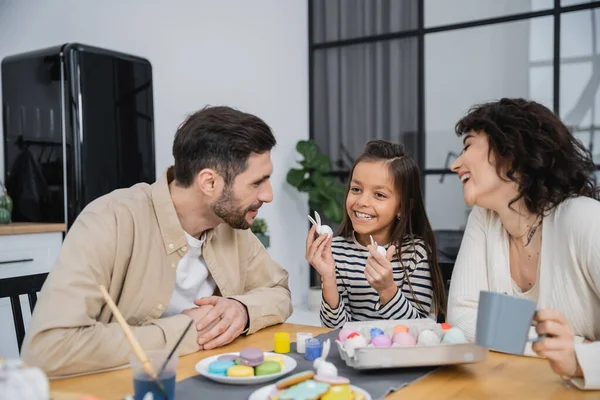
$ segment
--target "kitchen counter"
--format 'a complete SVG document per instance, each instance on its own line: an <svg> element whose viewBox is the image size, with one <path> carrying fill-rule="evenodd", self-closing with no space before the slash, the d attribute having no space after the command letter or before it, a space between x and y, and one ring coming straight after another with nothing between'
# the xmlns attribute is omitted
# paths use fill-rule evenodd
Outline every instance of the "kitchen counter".
<svg viewBox="0 0 600 400"><path fill-rule="evenodd" d="M5 235L30 234L42 233L61 232L66 232L66 225L63 223L20 223L13 223L4 225L0 225L0 236Z"/></svg>

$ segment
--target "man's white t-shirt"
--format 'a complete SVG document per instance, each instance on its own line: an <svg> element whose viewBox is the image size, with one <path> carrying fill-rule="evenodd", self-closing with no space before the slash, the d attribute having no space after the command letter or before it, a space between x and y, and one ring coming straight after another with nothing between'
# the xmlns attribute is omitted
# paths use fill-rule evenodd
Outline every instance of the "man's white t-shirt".
<svg viewBox="0 0 600 400"><path fill-rule="evenodd" d="M208 270L206 263L202 256L202 246L207 234L203 234L201 238L197 239L185 232L185 235L188 242L188 251L179 262L176 271L176 286L169 303L161 317L166 317L178 314L187 309L196 307L194 300L204 297L213 296L216 285Z"/></svg>

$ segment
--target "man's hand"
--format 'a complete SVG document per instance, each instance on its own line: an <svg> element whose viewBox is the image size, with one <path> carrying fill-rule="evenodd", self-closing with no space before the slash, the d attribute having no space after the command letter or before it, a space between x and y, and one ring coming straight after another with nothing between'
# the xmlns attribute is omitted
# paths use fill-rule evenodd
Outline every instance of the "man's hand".
<svg viewBox="0 0 600 400"><path fill-rule="evenodd" d="M201 308L208 306L212 307L195 326L198 333L198 343L203 349L208 350L223 346L231 342L243 332L248 322L248 313L246 307L241 303L235 300L227 298L214 296L198 299L194 303Z"/></svg>
<svg viewBox="0 0 600 400"><path fill-rule="evenodd" d="M196 325L201 322L208 313L214 306L212 305L204 305L206 306L202 306L194 308L184 310L182 313L188 316L193 320L194 320L194 324Z"/></svg>
<svg viewBox="0 0 600 400"><path fill-rule="evenodd" d="M214 306L210 305L207 305L198 307L185 310L181 313L186 315L191 318L194 322L194 326L196 326L201 323L201 322L205 317L208 313ZM208 327L211 328L216 324L216 321ZM200 350L205 349L199 342ZM200 336L198 333L198 339Z"/></svg>

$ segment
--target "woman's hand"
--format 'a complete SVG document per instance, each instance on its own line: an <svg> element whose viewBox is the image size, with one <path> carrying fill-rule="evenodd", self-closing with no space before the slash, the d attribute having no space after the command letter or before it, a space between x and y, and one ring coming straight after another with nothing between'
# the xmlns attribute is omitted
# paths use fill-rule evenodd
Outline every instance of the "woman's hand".
<svg viewBox="0 0 600 400"><path fill-rule="evenodd" d="M543 309L536 313L535 319L537 322L536 330L539 335L546 334L546 337L538 342L533 344L532 348L538 355L547 358L553 371L561 376L576 377L582 377L583 373L577 359L575 351L574 334L564 316L560 311L552 309Z"/></svg>
<svg viewBox="0 0 600 400"><path fill-rule="evenodd" d="M335 281L335 262L332 254L331 245L332 238L326 234L323 234L315 238L316 227L313 225L308 234L306 242L306 251L305 258L317 271L321 276L324 281L331 280Z"/></svg>

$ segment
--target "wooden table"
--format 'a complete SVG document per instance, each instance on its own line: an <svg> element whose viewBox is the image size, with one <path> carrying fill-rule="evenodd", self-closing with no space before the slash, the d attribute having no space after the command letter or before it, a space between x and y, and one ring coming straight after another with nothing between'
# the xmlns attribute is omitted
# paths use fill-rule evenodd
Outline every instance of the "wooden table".
<svg viewBox="0 0 600 400"><path fill-rule="evenodd" d="M401 399L434 399L438 400L453 399L540 399L546 400L561 399L600 399L600 391L586 392L567 387L559 377L553 373L545 360L526 357L511 356L493 352L489 352L488 360L482 362L441 368L420 380L388 396L388 400ZM83 393L92 394L106 400L122 400L126 394L133 392L132 377L129 369L114 371L51 381L52 400L75 400ZM196 375L194 367L199 360L219 353L238 351L246 346L258 347L265 351L271 351L273 347L273 334L278 331L289 331L294 338L296 332L311 332L315 335L328 332L327 328L289 324L284 324L265 329L251 336L239 338L231 345L212 351L204 351L181 357L178 364L177 381Z"/></svg>

